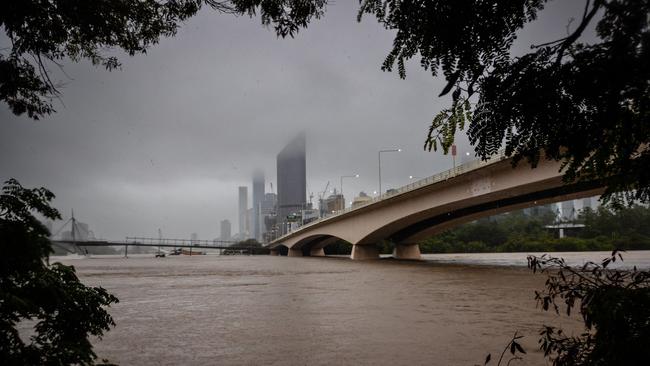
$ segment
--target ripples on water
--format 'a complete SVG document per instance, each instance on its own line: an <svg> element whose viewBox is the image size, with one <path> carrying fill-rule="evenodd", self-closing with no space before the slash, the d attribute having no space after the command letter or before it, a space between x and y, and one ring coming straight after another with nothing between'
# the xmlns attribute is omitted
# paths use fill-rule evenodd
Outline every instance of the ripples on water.
<svg viewBox="0 0 650 366"><path fill-rule="evenodd" d="M155 258L146 257L110 258L97 256L85 259L62 259L67 263L75 265L81 278L88 284L104 286L121 300L110 309L118 325L96 344L97 355L123 365L479 365L488 353L499 354L516 329L526 335L524 344L528 352L526 364L545 365L537 346L537 332L543 323L579 330L579 322L536 309L532 291L543 286L545 278L520 267L498 267L450 264L445 262L525 265L525 254L517 254L510 258L482 254L424 256L429 260L421 262L403 262L387 260L358 262L339 258L294 258L265 256L245 257L206 256Z"/></svg>
<svg viewBox="0 0 650 366"><path fill-rule="evenodd" d="M423 255L423 259L430 261L441 263L470 264L475 265L500 266L527 266L527 255L533 255L540 256L545 253L483 253L439 254L427 254ZM564 258L567 263L572 266L581 266L589 261L600 264L602 260L610 256L612 252L602 251L600 252L560 252L550 253L552 256ZM650 269L650 251L631 251L629 252L621 252L624 261L617 261L607 266L610 268L632 269L635 265L638 269Z"/></svg>

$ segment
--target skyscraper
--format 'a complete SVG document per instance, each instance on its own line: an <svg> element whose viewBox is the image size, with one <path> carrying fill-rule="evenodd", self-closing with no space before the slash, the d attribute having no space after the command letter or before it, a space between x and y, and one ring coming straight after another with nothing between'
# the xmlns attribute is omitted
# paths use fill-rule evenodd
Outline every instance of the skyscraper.
<svg viewBox="0 0 650 366"><path fill-rule="evenodd" d="M277 221L282 231L283 223L287 222L287 216L291 214L300 214L306 203L306 139L304 131L290 141L277 156Z"/></svg>
<svg viewBox="0 0 650 366"><path fill-rule="evenodd" d="M239 186L238 189L239 194L238 221L239 234L242 239L248 238L248 227L247 223L248 219L247 217L248 201L248 187L244 186Z"/></svg>
<svg viewBox="0 0 650 366"><path fill-rule="evenodd" d="M261 207L264 199L264 187L265 183L264 176L264 172L260 170L255 170L253 174L253 203L252 232L252 236L259 241L261 241L264 230L263 224L262 211Z"/></svg>
<svg viewBox="0 0 650 366"><path fill-rule="evenodd" d="M220 240L225 241L227 241L231 239L231 225L230 221L226 219L227 220L222 220L220 223Z"/></svg>

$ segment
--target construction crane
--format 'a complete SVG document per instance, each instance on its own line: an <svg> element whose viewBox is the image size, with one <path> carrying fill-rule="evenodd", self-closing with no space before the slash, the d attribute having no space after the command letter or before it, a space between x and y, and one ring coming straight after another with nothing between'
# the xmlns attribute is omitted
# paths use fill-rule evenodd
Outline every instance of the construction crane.
<svg viewBox="0 0 650 366"><path fill-rule="evenodd" d="M329 187L330 183L329 180L326 185L324 190L321 192L319 192L319 215L322 216L323 216L324 209L323 206L323 197L324 195L327 191Z"/></svg>
<svg viewBox="0 0 650 366"><path fill-rule="evenodd" d="M324 190L321 193L320 191L319 198L321 200L323 200L323 197L324 195L327 191L329 187L330 183L330 181L328 181L326 185Z"/></svg>

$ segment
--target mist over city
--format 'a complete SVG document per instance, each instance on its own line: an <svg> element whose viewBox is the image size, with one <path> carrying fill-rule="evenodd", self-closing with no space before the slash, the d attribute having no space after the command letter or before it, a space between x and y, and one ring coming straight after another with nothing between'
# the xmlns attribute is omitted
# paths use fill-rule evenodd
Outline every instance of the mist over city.
<svg viewBox="0 0 650 366"><path fill-rule="evenodd" d="M12 115L4 105L0 109L0 178L15 177L26 186L46 186L57 195L54 205L69 219L71 210L90 227L98 238L121 239L127 236L157 236L159 227L165 237L189 238L195 232L202 239L219 238L219 221L228 220L237 228L238 186L248 186L252 203L252 174L256 168L264 172L266 193L276 188L276 155L301 130L306 134L307 199L313 193L316 207L318 196L326 187L339 189L340 176L359 174L359 178L345 180L346 205L362 191L370 195L378 190L377 153L380 149L400 148L403 152L383 157L383 187L396 188L412 182L410 176L424 178L452 167L452 156L422 149L431 118L449 102L437 97L445 84L444 78L433 78L415 62L409 62L405 81L394 72L381 72L381 64L390 49L394 34L371 19L356 22L357 3L339 2L327 6L327 15L291 38L281 39L270 29L259 26L259 18L215 13L206 9L182 24L177 37L164 39L144 55L132 57L115 52L124 65L112 73L86 63L65 62L61 71L54 66L50 70L61 90L60 100L55 100L56 113L38 121ZM537 21L521 31L520 40L524 52L533 41L565 35L566 21L582 11L580 2L551 2ZM457 133L458 160L476 159L463 132Z"/></svg>

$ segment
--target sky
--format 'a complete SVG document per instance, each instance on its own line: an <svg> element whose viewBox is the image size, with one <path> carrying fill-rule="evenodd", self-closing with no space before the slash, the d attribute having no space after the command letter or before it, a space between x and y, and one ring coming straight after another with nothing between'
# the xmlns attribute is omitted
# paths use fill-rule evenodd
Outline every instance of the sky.
<svg viewBox="0 0 650 366"><path fill-rule="evenodd" d="M307 196L314 195L314 204L325 187L340 189L340 176L359 174L359 178L345 178L343 189L348 202L361 191L371 194L378 189L378 150L400 148L403 152L382 154L382 189L395 188L410 183L409 176L423 178L453 167L450 155L422 150L431 118L450 103L449 97L437 98L446 82L421 69L417 58L407 64L407 79L401 80L396 73L381 72L381 64L391 47L394 35L368 16L360 23L356 22L357 1L337 1L327 7L325 17L312 23L294 38L278 39L273 30L261 26L259 19L221 14L207 8L185 23L175 38L164 39L145 54L132 57L120 55L122 70L109 72L85 62L64 64L65 73L51 71L62 84L62 100L54 105L58 112L39 121L13 115L4 104L0 105L0 180L15 177L26 187L46 187L57 195L53 203L67 221L73 208L77 220L87 223L97 238L120 240L127 236L157 236L160 228L164 237L185 238L196 232L201 240L219 237L219 221L228 219L237 233L237 187L247 185L251 194L253 169L259 168L266 174L266 191L276 191L276 154L302 129L307 134ZM569 19L581 15L583 0L552 1L536 21L520 32L513 54L527 51L530 44L564 37ZM459 155L474 154L466 138L461 132L457 138ZM0 38L0 47L8 46L6 38Z"/></svg>

